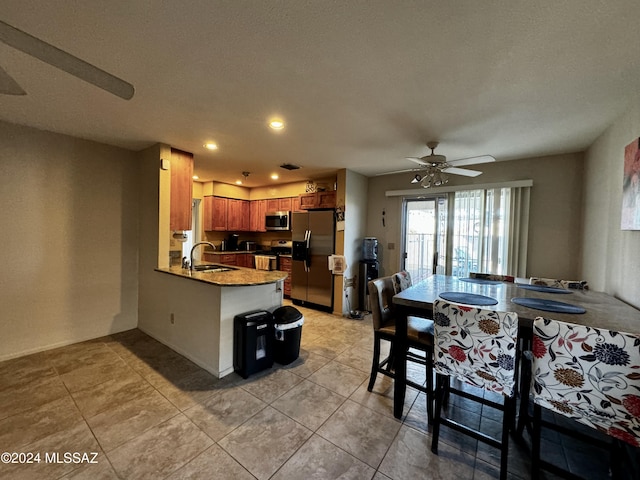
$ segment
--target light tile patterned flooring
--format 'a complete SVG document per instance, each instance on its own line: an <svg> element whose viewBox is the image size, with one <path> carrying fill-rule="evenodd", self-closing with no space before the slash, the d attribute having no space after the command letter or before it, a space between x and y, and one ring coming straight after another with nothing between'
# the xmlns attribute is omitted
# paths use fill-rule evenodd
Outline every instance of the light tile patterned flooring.
<svg viewBox="0 0 640 480"><path fill-rule="evenodd" d="M379 374L373 393L367 391L373 342L371 319L351 320L299 307L304 316L300 358L288 366L278 366L245 379L233 374L219 380L137 329L0 363L0 452L41 452L40 463L20 464L0 463L0 478L5 479L215 479L461 479L497 479L498 452L443 428L438 456L431 454L424 395L410 389L407 395L404 418L400 422L392 416L392 380ZM589 450L580 449L577 468L591 478L607 478L606 462ZM509 478L529 478L528 446L512 445L509 463ZM479 412L463 402L452 403L461 414L491 431L500 426L489 412ZM571 448L550 437L545 444L546 453L566 463ZM64 452L97 453L96 464L65 462ZM417 382L424 382L424 371L410 364L410 374ZM55 462L45 462L45 453L57 452L61 457Z"/></svg>

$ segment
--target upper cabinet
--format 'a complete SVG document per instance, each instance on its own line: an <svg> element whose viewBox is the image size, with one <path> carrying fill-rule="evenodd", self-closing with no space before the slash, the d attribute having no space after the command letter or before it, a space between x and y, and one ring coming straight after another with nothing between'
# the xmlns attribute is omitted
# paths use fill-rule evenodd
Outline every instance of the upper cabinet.
<svg viewBox="0 0 640 480"><path fill-rule="evenodd" d="M228 199L223 197L205 196L204 199L204 231L227 231L227 221Z"/></svg>
<svg viewBox="0 0 640 480"><path fill-rule="evenodd" d="M171 160L170 165L171 179L170 202L170 229L174 231L191 230L192 209L193 163L193 154L175 149L171 149Z"/></svg>
<svg viewBox="0 0 640 480"><path fill-rule="evenodd" d="M299 195L299 208L302 210L325 209L335 208L336 204L336 191L323 191L321 192L307 193Z"/></svg>
<svg viewBox="0 0 640 480"><path fill-rule="evenodd" d="M250 231L257 232L266 232L265 217L267 210L267 200L255 200L250 202Z"/></svg>
<svg viewBox="0 0 640 480"><path fill-rule="evenodd" d="M250 231L250 202L246 200L228 199L227 218L227 230L232 231Z"/></svg>

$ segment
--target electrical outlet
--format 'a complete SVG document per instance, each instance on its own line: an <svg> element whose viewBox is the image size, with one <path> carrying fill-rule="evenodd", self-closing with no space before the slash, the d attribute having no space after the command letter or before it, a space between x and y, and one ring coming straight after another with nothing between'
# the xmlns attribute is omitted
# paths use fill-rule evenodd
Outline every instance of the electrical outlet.
<svg viewBox="0 0 640 480"><path fill-rule="evenodd" d="M173 324L175 323L175 320L174 313L171 313L170 316L170 323Z"/></svg>

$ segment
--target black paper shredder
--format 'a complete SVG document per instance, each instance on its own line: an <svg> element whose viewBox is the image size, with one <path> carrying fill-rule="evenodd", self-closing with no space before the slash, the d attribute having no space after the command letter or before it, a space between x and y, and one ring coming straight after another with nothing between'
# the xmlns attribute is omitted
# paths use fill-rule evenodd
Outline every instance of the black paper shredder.
<svg viewBox="0 0 640 480"><path fill-rule="evenodd" d="M269 311L257 310L234 316L234 358L233 363L235 371L244 378L273 366L273 347L274 337L273 316Z"/></svg>

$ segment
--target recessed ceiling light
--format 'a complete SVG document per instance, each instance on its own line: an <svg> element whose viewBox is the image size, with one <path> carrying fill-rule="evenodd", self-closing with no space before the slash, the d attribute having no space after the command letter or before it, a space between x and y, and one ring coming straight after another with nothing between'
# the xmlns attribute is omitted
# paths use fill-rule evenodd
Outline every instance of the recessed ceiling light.
<svg viewBox="0 0 640 480"><path fill-rule="evenodd" d="M208 143L204 145L205 147L206 148L210 150L217 150L218 148L217 144L213 143Z"/></svg>
<svg viewBox="0 0 640 480"><path fill-rule="evenodd" d="M274 130L280 130L284 129L284 122L282 119L278 118L272 118L269 123L269 127Z"/></svg>
<svg viewBox="0 0 640 480"><path fill-rule="evenodd" d="M271 175L271 177L273 180L277 180L279 178L278 174L275 174L275 173Z"/></svg>
<svg viewBox="0 0 640 480"><path fill-rule="evenodd" d="M194 180L198 180L199 178L199 176L197 175L193 175L192 178Z"/></svg>

